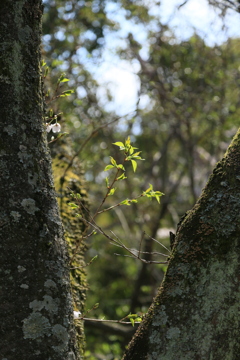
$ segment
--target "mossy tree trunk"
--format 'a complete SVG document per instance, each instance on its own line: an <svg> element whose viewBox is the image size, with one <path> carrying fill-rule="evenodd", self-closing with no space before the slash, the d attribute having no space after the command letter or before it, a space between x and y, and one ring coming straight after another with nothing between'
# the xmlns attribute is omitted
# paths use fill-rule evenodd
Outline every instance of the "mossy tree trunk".
<svg viewBox="0 0 240 360"><path fill-rule="evenodd" d="M68 266L68 257L53 184L50 159L43 122L43 105L40 72L40 49L42 5L40 0L1 0L0 9L0 188L0 333L0 358L10 360L22 359L31 360L61 360L80 359L76 343L75 328L73 322L73 311Z"/></svg>
<svg viewBox="0 0 240 360"><path fill-rule="evenodd" d="M52 165L54 180L54 184L57 195L60 211L60 215L63 222L64 230L64 234L68 247L68 252L71 260L70 273L70 280L73 298L74 307L74 311L80 311L83 315L87 288L84 255L86 250L86 246L82 238L82 234L86 231L86 225L81 221L79 217L76 217L74 212L68 203L74 201L69 193L81 194L81 200L85 207L88 207L88 200L83 177L83 173L79 159L77 157L72 164L72 159L74 155L69 138L61 139L51 144ZM85 349L85 338L84 334L83 321L77 319L75 322L77 333L77 341L79 345L80 353L83 357ZM68 167L70 163L72 167Z"/></svg>
<svg viewBox="0 0 240 360"><path fill-rule="evenodd" d="M174 246L166 276L156 298L147 315L125 353L124 360L200 360L204 359L219 360L238 360L240 352L240 317L239 313L240 295L240 131L238 131L223 159L216 166L202 194L193 209L187 213L177 230Z"/></svg>

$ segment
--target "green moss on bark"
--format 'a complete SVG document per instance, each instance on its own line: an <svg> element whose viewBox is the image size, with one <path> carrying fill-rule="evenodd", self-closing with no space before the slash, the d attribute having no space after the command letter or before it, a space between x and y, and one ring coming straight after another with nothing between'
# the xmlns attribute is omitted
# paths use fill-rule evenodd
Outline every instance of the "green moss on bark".
<svg viewBox="0 0 240 360"><path fill-rule="evenodd" d="M83 175L80 164L78 159L76 159L72 167L67 171L65 176L63 177L65 170L69 164L73 155L68 140L63 140L59 142L56 142L52 148L53 164L54 183L56 191L65 233L64 235L68 245L69 257L71 259L80 240L85 227L84 223L74 215L74 213L68 203L72 201L70 194L70 189L76 193L81 193L83 203L87 206L87 200L86 191L84 187ZM81 242L76 255L74 255L74 260L71 266L70 277L74 303L74 310L83 313L87 287L86 278L84 256L86 249L85 243ZM79 348L82 356L83 356L85 347L85 339L84 335L83 322L76 321L75 325L76 325Z"/></svg>

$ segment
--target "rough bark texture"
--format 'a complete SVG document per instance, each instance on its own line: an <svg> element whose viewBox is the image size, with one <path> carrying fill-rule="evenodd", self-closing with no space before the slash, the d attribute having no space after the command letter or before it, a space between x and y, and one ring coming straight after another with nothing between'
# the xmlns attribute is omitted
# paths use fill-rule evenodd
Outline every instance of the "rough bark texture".
<svg viewBox="0 0 240 360"><path fill-rule="evenodd" d="M80 218L75 216L74 212L68 204L69 202L74 201L70 196L70 192L79 193L81 194L81 200L85 207L87 207L88 203L82 169L78 158L75 159L72 165L65 174L65 171L71 161L74 154L69 143L68 139L61 140L60 140L51 144L52 163L54 179L54 184L60 209L60 213L64 228L64 235L67 242L70 259L74 256L74 260L71 265L70 278L74 304L74 311L80 311L83 315L87 286L85 268L84 254L86 250L86 244L81 240L81 236L85 229L85 225ZM83 325L83 321L75 320L75 322L77 333L77 338L81 355L84 356L85 344L85 339ZM76 247L78 247L77 253L75 253Z"/></svg>
<svg viewBox="0 0 240 360"><path fill-rule="evenodd" d="M80 359L76 344L75 328L73 322L73 311L70 290L69 272L67 268L68 258L51 175L51 162L48 150L45 131L42 121L43 112L41 79L39 66L42 7L40 0L1 0L0 9L0 184L1 188L0 199L0 359L11 360L21 359L32 360L61 360Z"/></svg>
<svg viewBox="0 0 240 360"><path fill-rule="evenodd" d="M178 228L173 251L165 278L157 296L146 317L125 353L124 360L200 360L204 359L219 360L239 360L240 348L240 325L239 307L240 301L240 181L240 131L238 131L222 161L217 164L200 198L192 210L188 212Z"/></svg>

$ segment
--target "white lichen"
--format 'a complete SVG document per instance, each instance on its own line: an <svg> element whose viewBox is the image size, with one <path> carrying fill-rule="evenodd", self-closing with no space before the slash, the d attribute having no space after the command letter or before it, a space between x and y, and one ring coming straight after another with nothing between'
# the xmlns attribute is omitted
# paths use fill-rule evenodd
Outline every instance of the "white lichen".
<svg viewBox="0 0 240 360"><path fill-rule="evenodd" d="M21 284L20 287L20 288L27 289L29 288L29 285L25 284Z"/></svg>
<svg viewBox="0 0 240 360"><path fill-rule="evenodd" d="M19 265L17 268L18 269L18 273L19 271L20 273L26 271L26 268L22 266Z"/></svg>
<svg viewBox="0 0 240 360"><path fill-rule="evenodd" d="M57 313L58 311L58 303L59 303L58 299L56 299L54 300L51 296L47 295L46 295L42 298L45 299L41 301L35 300L30 303L29 306L34 312L39 311L41 311L44 307L48 312L53 313Z"/></svg>
<svg viewBox="0 0 240 360"><path fill-rule="evenodd" d="M48 319L40 314L39 312L33 312L29 317L23 320L23 327L24 339L25 339L29 338L34 340L44 336L50 336L51 326Z"/></svg>
<svg viewBox="0 0 240 360"><path fill-rule="evenodd" d="M39 208L35 206L35 200L34 200L30 198L26 199L23 199L21 203L21 204L26 212L33 215L35 214L35 212L39 210Z"/></svg>
<svg viewBox="0 0 240 360"><path fill-rule="evenodd" d="M59 215L57 209L58 208L53 208L49 210L48 213L48 219L49 219L53 222L58 223L56 224L61 225L61 221L59 217Z"/></svg>
<svg viewBox="0 0 240 360"><path fill-rule="evenodd" d="M168 339L172 339L172 340L176 339L180 336L180 332L179 328L175 327L173 327L169 329L166 334L166 338Z"/></svg>
<svg viewBox="0 0 240 360"><path fill-rule="evenodd" d="M45 281L44 286L47 288L56 288L57 286L55 282L50 279L49 279Z"/></svg>
<svg viewBox="0 0 240 360"><path fill-rule="evenodd" d="M54 346L54 350L55 349L60 351L63 350L67 347L69 336L67 329L60 324L55 324L52 330L53 335L57 338L60 343L58 346Z"/></svg>
<svg viewBox="0 0 240 360"><path fill-rule="evenodd" d="M35 174L29 173L28 174L28 182L32 187L36 187L38 179L38 174L34 173Z"/></svg>
<svg viewBox="0 0 240 360"><path fill-rule="evenodd" d="M19 222L20 218L21 218L21 214L19 212L15 211L11 211L10 214L13 219L13 221L18 222Z"/></svg>
<svg viewBox="0 0 240 360"><path fill-rule="evenodd" d="M5 132L9 135L11 136L16 133L16 130L14 126L10 125L9 125L3 128L4 133Z"/></svg>

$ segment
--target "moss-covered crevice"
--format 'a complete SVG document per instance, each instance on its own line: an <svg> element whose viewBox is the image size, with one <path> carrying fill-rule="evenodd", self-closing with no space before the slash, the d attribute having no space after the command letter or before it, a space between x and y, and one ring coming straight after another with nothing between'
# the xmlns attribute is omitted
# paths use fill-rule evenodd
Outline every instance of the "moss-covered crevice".
<svg viewBox="0 0 240 360"><path fill-rule="evenodd" d="M63 223L65 233L64 235L68 245L69 257L71 259L75 253L76 246L80 243L77 253L74 257L74 260L71 264L70 277L74 303L74 310L83 313L87 286L85 269L84 254L86 250L86 244L80 239L85 229L85 224L78 218L75 215L68 203L72 201L70 194L71 191L81 194L81 199L86 207L88 202L84 183L83 174L79 160L76 158L71 168L69 168L65 175L65 170L71 161L73 154L68 140L61 140L54 143L52 147L52 156L53 160L52 164L54 177L54 184L60 209L60 213ZM77 334L80 351L82 356L84 355L85 341L83 323L84 322L76 321Z"/></svg>
<svg viewBox="0 0 240 360"><path fill-rule="evenodd" d="M238 131L223 159L216 166L208 182L194 208L188 213L179 226L176 235L175 242L168 269L162 285L154 302L125 355L124 360L142 359L155 360L196 360L204 359L219 360L235 360L239 359L240 345L237 339L240 335L239 318L240 287L239 282L240 256L240 131ZM140 353L143 349L141 357L135 354Z"/></svg>

